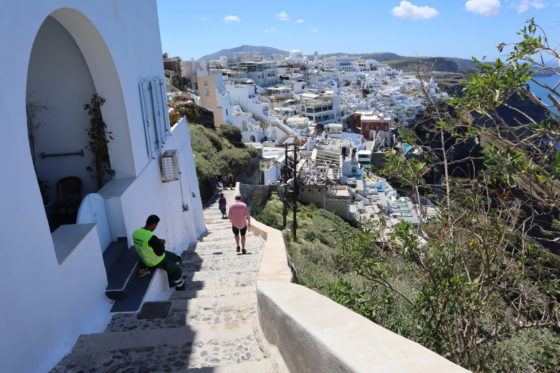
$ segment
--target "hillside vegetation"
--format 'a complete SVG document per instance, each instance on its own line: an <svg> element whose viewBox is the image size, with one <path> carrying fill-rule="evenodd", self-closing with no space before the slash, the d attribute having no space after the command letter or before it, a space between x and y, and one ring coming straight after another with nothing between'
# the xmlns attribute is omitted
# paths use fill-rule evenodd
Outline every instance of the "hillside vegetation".
<svg viewBox="0 0 560 373"><path fill-rule="evenodd" d="M242 137L237 127L229 125L223 125L216 131L197 124L190 124L190 133L192 150L195 157L195 162L201 195L204 202L206 202L215 194L218 176L225 175L231 173L235 176L245 171L250 166L252 159L258 159L258 152L255 148L244 147L242 143L236 142L234 146L228 139L238 139Z"/></svg>
<svg viewBox="0 0 560 373"><path fill-rule="evenodd" d="M431 198L440 213L414 226L405 222L390 226L384 215L377 215L373 221L365 219L355 223L359 230L327 212L307 206L300 206L298 238L296 243L286 234L285 239L299 282L324 294L375 322L419 343L449 359L475 372L556 372L560 363L560 263L557 249L560 232L560 115L526 90L536 71L545 70L560 76L560 68L552 69L541 62L560 57L560 53L549 45L540 28L531 19L520 33L521 41L498 47L507 57L490 64L475 61L478 69L463 86L460 96L448 102L434 102L426 95L429 105L417 128L400 128L398 138L424 151L409 158L395 152L385 153L385 169L374 170L417 202L421 196ZM278 227L281 219L282 204L274 197L256 217L266 223ZM512 98L541 106L543 113L537 116L523 105L512 106ZM560 93L552 87L545 87L556 106L560 109ZM461 146L473 150L463 157L455 158ZM453 175L459 163L467 165L461 175Z"/></svg>
<svg viewBox="0 0 560 373"><path fill-rule="evenodd" d="M558 333L550 329L522 329L515 333L508 334L488 344L481 344L480 348L470 352L470 357L450 355L449 346L455 343L440 338L451 338L461 331L450 322L461 314L452 312L442 304L433 315L434 319L426 323L422 321L421 313L428 311L426 304L445 302L452 304L458 300L450 302L450 297L466 296L464 292L450 291L449 286L463 280L465 286L471 286L467 280L455 278L442 267L437 281L443 281L439 288L430 288L431 284L419 264L408 255L379 246L374 235L360 230L329 211L309 205L298 204L298 241L293 241L291 231L284 230L284 239L295 270L297 282L326 296L382 326L405 337L418 342L433 350L474 371L495 372L554 372L560 361L560 339ZM265 224L281 230L283 203L274 194L256 218ZM507 305L494 296L489 301L489 307L507 309ZM480 315L479 322L491 323L493 314ZM428 255L435 255L434 260L443 260L443 252L438 249ZM291 212L287 218L287 227L292 226ZM463 262L458 258L457 266Z"/></svg>

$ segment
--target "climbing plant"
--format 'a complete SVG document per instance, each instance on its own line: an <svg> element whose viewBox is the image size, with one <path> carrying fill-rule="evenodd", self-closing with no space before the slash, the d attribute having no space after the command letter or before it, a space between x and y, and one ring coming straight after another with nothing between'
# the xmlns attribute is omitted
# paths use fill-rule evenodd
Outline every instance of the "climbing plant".
<svg viewBox="0 0 560 373"><path fill-rule="evenodd" d="M105 103L105 99L95 93L89 103L84 105L84 108L88 113L90 117L90 126L88 130L89 143L87 149L91 151L92 155L92 159L91 163L87 168L95 178L99 189L111 178L115 175L115 171L111 168L108 150L108 143L113 139L112 134L108 129L106 124L103 119L101 109L102 105Z"/></svg>

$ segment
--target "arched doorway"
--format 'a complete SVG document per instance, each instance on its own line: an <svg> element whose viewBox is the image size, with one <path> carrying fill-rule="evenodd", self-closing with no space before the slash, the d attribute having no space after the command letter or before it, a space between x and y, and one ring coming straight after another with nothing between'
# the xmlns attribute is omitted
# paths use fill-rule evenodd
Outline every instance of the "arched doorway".
<svg viewBox="0 0 560 373"><path fill-rule="evenodd" d="M88 132L90 125L90 117L84 107L97 94L106 100L101 110L112 139L108 146L110 165L116 178L127 178L135 175L126 111L119 78L108 48L92 23L80 13L71 9L59 9L46 18L37 33L30 57L28 67L26 108L28 115L28 130L33 161L51 229L55 230L60 224L75 224L80 200L85 195L99 190L99 183L94 173L88 169L92 164L92 154ZM102 184L111 178L106 175Z"/></svg>

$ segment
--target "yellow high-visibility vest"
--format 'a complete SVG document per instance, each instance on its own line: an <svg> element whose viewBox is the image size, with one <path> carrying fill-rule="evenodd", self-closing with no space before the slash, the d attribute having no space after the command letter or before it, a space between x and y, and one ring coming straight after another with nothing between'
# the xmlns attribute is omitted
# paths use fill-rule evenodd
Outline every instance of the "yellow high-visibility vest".
<svg viewBox="0 0 560 373"><path fill-rule="evenodd" d="M135 249L139 256L142 261L146 266L151 267L158 265L165 257L165 252L160 256L156 255L152 247L149 246L149 241L155 234L151 231L142 228L134 231L132 235Z"/></svg>

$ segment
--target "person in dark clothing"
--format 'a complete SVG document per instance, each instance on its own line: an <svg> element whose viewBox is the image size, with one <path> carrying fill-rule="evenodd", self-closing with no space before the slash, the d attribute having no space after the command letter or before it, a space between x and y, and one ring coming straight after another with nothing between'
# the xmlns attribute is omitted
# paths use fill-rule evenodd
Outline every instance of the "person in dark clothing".
<svg viewBox="0 0 560 373"><path fill-rule="evenodd" d="M222 214L222 219L223 219L227 218L226 214L226 210L227 202L225 197L223 193L220 194L219 203L219 209Z"/></svg>
<svg viewBox="0 0 560 373"><path fill-rule="evenodd" d="M235 188L234 175L231 173L230 172L227 176L227 187L233 189Z"/></svg>
<svg viewBox="0 0 560 373"><path fill-rule="evenodd" d="M158 238L153 232L157 227L160 220L158 216L154 215L150 215L147 220L145 227L139 229L133 232L133 238L134 246L139 256L142 263L149 268L160 268L166 271L168 276L169 286L175 286L175 290L185 290L185 285L180 266L181 262L181 258L175 254L165 250L165 240Z"/></svg>

